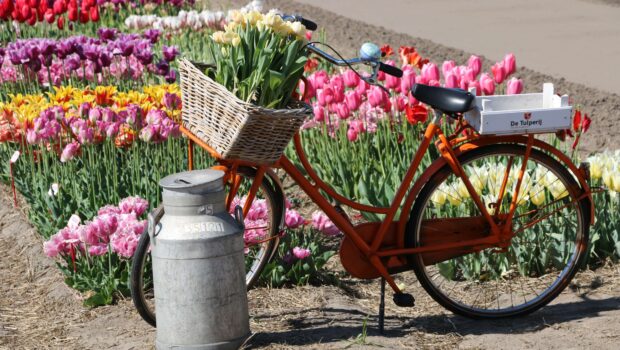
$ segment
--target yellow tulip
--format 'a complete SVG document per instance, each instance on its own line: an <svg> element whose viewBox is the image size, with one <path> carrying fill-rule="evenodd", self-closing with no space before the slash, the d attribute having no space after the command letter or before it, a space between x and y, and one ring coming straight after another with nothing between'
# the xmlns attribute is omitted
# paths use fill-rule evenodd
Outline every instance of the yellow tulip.
<svg viewBox="0 0 620 350"><path fill-rule="evenodd" d="M222 31L217 31L212 34L211 37L213 40L215 42L219 44L224 44L225 42L224 34L226 34Z"/></svg>
<svg viewBox="0 0 620 350"><path fill-rule="evenodd" d="M447 194L442 190L441 191L441 186L436 192L435 191L431 197L431 201L436 205L439 206L443 206L445 203L447 198Z"/></svg>
<svg viewBox="0 0 620 350"><path fill-rule="evenodd" d="M543 187L538 185L534 185L530 191L530 198L533 204L537 206L540 206L545 200L545 191Z"/></svg>

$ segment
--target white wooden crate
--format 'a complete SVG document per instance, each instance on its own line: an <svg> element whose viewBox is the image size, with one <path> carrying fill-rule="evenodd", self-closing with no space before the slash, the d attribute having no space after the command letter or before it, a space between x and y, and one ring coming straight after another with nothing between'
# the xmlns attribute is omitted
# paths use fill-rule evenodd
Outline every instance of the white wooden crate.
<svg viewBox="0 0 620 350"><path fill-rule="evenodd" d="M543 86L543 93L512 95L476 96L476 108L464 114L466 121L482 135L497 135L543 133L550 133L571 128L572 108L568 103L568 95L558 96L553 93L553 84L546 82Z"/></svg>

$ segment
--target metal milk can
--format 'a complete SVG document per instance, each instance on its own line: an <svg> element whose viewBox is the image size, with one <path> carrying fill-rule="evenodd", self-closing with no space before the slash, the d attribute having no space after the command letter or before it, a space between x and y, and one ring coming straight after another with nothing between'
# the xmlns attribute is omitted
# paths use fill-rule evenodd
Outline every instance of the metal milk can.
<svg viewBox="0 0 620 350"><path fill-rule="evenodd" d="M153 277L157 324L156 349L238 349L250 334L245 274L243 230L243 219L235 220L225 208L225 192L223 186L223 172L215 170L199 170L174 174L162 179L164 214L156 228L150 231L153 266Z"/></svg>

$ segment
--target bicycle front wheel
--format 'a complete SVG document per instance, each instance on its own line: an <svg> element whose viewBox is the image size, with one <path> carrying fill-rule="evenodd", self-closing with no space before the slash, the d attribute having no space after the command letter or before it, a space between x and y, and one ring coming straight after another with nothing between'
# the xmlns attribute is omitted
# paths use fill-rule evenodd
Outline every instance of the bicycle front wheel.
<svg viewBox="0 0 620 350"><path fill-rule="evenodd" d="M245 240L246 285L249 290L258 280L263 269L271 257L277 246L280 222L284 205L267 178L265 177L259 187L255 198L252 203L250 211L244 219L245 223L244 242ZM130 280L132 299L137 310L145 321L155 327L156 323L156 316L153 283L151 266L150 239L148 232L144 232L140 238L132 260L132 268ZM229 210L232 214L236 205L243 205L248 192L256 174L255 169L242 167L238 169L238 174L241 178L238 191Z"/></svg>
<svg viewBox="0 0 620 350"><path fill-rule="evenodd" d="M506 221L513 196L517 196L511 229L513 234L509 242L501 247L471 248L459 253L417 254L410 257L418 280L428 293L440 304L454 313L473 318L497 318L523 315L534 311L550 302L566 287L577 271L586 254L589 226L588 199L579 200L582 190L571 173L555 159L537 150L533 150L525 165L525 171L519 193L515 193L518 175L525 160L525 146L502 144L478 148L459 157L465 172L482 201L496 221ZM420 193L414 205L407 230L406 242L409 247L426 247L444 232L433 231L433 227L449 227L459 223L480 223L478 231L459 228L454 232L469 232L479 238L491 233L489 228L462 181L447 165L431 177Z"/></svg>

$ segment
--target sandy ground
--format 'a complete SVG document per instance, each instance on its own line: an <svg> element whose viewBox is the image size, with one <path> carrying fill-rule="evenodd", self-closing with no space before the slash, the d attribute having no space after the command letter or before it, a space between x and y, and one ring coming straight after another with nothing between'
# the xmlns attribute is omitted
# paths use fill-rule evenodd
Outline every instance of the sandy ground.
<svg viewBox="0 0 620 350"><path fill-rule="evenodd" d="M435 303L406 275L418 304L412 309L396 308L387 296L387 335L379 336L376 331L379 286L377 281L366 282L344 279L341 286L306 287L272 290L262 287L249 292L252 331L254 335L247 344L247 348L386 348L541 349L578 349L585 348L616 349L620 336L620 272L618 266L608 266L593 272L581 272L567 290L549 306L525 318L498 322L473 321L448 313ZM42 252L42 240L28 223L22 210L13 209L7 187L0 185L0 333L0 349L149 349L154 343L155 331L140 319L129 301L122 301L117 305L89 310L81 307L81 296L66 286L60 272ZM270 0L267 5L280 7L284 11L301 13L317 20L330 34L328 41L348 55L353 55L360 42L369 41L381 43L415 45L424 55L439 61L447 58L465 61L469 53L410 36L347 19L314 7L282 0ZM530 85L538 86L545 81L553 81L570 94L579 95L580 101L594 112L596 119L586 145L592 151L608 147L620 147L614 127L620 119L620 97L593 88L544 75L521 67L518 73ZM246 2L234 0L232 6ZM334 269L338 270L339 263L333 262ZM362 337L365 328L369 336Z"/></svg>
<svg viewBox="0 0 620 350"><path fill-rule="evenodd" d="M601 1L565 0L508 0L438 1L416 0L338 0L300 0L300 2L324 8L344 16L399 32L431 40L440 44L484 55L490 59L499 60L508 52L514 52L520 65L555 76L620 95L620 71L617 67L620 57L620 7L612 7Z"/></svg>

